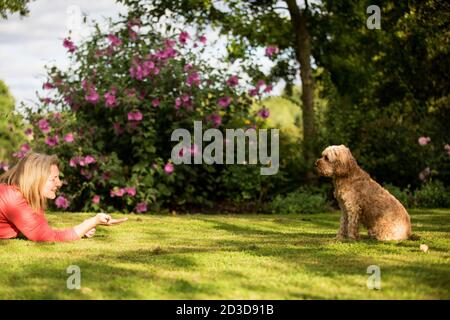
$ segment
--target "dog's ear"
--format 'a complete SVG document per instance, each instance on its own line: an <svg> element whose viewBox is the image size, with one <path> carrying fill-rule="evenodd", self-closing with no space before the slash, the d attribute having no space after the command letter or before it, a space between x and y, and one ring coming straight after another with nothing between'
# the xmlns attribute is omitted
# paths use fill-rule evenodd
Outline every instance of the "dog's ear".
<svg viewBox="0 0 450 320"><path fill-rule="evenodd" d="M336 151L336 158L334 164L334 174L337 176L345 176L347 175L355 169L357 165L356 161L348 148L343 145L341 145Z"/></svg>

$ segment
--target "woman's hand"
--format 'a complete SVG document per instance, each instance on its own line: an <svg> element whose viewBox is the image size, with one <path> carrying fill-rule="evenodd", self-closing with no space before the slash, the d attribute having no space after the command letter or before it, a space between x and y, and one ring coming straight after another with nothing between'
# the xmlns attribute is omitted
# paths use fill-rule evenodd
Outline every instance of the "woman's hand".
<svg viewBox="0 0 450 320"><path fill-rule="evenodd" d="M96 228L92 228L92 229L88 231L85 235L86 238L92 238L94 235L96 231Z"/></svg>
<svg viewBox="0 0 450 320"><path fill-rule="evenodd" d="M123 222L128 220L128 218L114 219L109 215L104 213L99 213L101 214L97 214L94 219L95 219L97 225L103 225L110 226L122 223Z"/></svg>
<svg viewBox="0 0 450 320"><path fill-rule="evenodd" d="M81 239L84 235L88 238L93 236L95 232L95 227L99 225L111 226L114 225L119 224L129 219L128 218L114 219L113 220L111 216L104 213L100 213L95 216L84 221L80 224L74 227L75 232Z"/></svg>

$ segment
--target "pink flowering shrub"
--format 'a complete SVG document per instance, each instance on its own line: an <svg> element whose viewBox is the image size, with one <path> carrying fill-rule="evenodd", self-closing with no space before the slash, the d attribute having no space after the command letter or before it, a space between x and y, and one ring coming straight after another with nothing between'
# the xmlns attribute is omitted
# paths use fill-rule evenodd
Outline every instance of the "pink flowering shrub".
<svg viewBox="0 0 450 320"><path fill-rule="evenodd" d="M203 120L203 129L212 128L241 128L260 127L269 115L266 109L256 112L249 111L253 100L272 88L261 80L249 93L239 76L210 65L199 58L199 54L207 44L206 37L179 31L167 38L152 29L151 24L132 17L114 25L106 34L98 30L88 42L75 44L68 37L63 44L75 62L69 70L49 69L47 82L43 86L53 96L44 98L38 112L28 110L29 120L32 125L33 140L19 150L15 157L19 158L30 149L58 155L61 161L60 170L64 176L64 197L59 198L55 206L71 210L95 210L133 212L144 212L164 207L191 205L204 205L223 197L233 197L232 189L227 195L213 192L221 187L226 166L188 165L175 165L170 162L171 150L176 143L170 141L171 133L178 128L185 128L193 132L193 120ZM249 189L250 198L260 196ZM138 31L143 27L148 28L143 32ZM196 152L195 145L189 152ZM258 170L250 170L259 174Z"/></svg>

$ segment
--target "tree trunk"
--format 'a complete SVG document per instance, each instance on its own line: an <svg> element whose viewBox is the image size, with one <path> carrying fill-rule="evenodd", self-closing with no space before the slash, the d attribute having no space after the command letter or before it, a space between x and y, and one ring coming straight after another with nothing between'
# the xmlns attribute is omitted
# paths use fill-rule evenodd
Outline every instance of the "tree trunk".
<svg viewBox="0 0 450 320"><path fill-rule="evenodd" d="M316 137L314 107L314 84L313 80L310 56L311 56L311 47L310 36L307 28L306 19L306 15L301 10L296 3L296 0L284 0L286 1L291 18L291 22L295 33L295 46L296 58L300 65L300 74L302 85L302 94L301 98L302 102L303 130L303 150L305 159L308 169L307 178L312 178L313 176L312 167L315 156L314 149Z"/></svg>

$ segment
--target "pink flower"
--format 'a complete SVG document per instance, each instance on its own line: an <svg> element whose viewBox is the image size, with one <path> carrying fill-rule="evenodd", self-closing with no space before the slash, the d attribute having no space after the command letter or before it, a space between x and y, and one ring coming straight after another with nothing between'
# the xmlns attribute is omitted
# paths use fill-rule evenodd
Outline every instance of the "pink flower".
<svg viewBox="0 0 450 320"><path fill-rule="evenodd" d="M176 50L166 44L167 47L163 50L158 51L156 54L156 58L161 59L159 60L164 60L175 57L177 54Z"/></svg>
<svg viewBox="0 0 450 320"><path fill-rule="evenodd" d="M205 44L207 40L206 36L202 35L201 37L200 35L199 41L203 44Z"/></svg>
<svg viewBox="0 0 450 320"><path fill-rule="evenodd" d="M21 147L20 150L21 152L25 152L25 153L31 150L31 148L28 143L24 143Z"/></svg>
<svg viewBox="0 0 450 320"><path fill-rule="evenodd" d="M82 88L87 91L89 89L90 85L88 83L86 79L83 79L81 83L82 84Z"/></svg>
<svg viewBox="0 0 450 320"><path fill-rule="evenodd" d="M20 159L24 157L28 151L32 150L31 149L28 143L26 143L21 146L20 150L14 153L13 152L13 157L19 158Z"/></svg>
<svg viewBox="0 0 450 320"><path fill-rule="evenodd" d="M76 167L76 166L78 163L79 157L73 157L75 158L71 158L69 162L69 166L72 167Z"/></svg>
<svg viewBox="0 0 450 320"><path fill-rule="evenodd" d="M232 100L232 98L230 97L221 97L223 98L219 98L218 103L220 106L224 107L228 107L230 104Z"/></svg>
<svg viewBox="0 0 450 320"><path fill-rule="evenodd" d="M86 101L96 104L99 100L99 95L95 89L93 88L92 87L89 91L89 95L86 95L85 97Z"/></svg>
<svg viewBox="0 0 450 320"><path fill-rule="evenodd" d="M228 86L233 87L237 85L238 85L238 77L234 75L235 76L231 76L226 82Z"/></svg>
<svg viewBox="0 0 450 320"><path fill-rule="evenodd" d="M33 129L31 128L29 128L25 130L25 135L28 136L32 136L33 134Z"/></svg>
<svg viewBox="0 0 450 320"><path fill-rule="evenodd" d="M423 171L419 173L419 179L423 181L424 181L430 176L431 172L431 171L429 167L426 167Z"/></svg>
<svg viewBox="0 0 450 320"><path fill-rule="evenodd" d="M139 111L135 112L129 112L128 115L128 120L131 121L141 121L143 117L142 113Z"/></svg>
<svg viewBox="0 0 450 320"><path fill-rule="evenodd" d="M96 50L94 54L94 57L97 59L101 57L106 54L105 50Z"/></svg>
<svg viewBox="0 0 450 320"><path fill-rule="evenodd" d="M130 27L129 32L129 36L132 41L136 41L138 38L138 33L133 30Z"/></svg>
<svg viewBox="0 0 450 320"><path fill-rule="evenodd" d="M110 192L110 196L112 197L116 196L118 197L122 197L125 193L125 189L123 188L121 188L117 190L111 190Z"/></svg>
<svg viewBox="0 0 450 320"><path fill-rule="evenodd" d="M191 155L195 155L197 154L199 149L197 145L196 144L192 144L194 145L191 145L190 152Z"/></svg>
<svg viewBox="0 0 450 320"><path fill-rule="evenodd" d="M141 25L141 21L138 19L133 19L127 22L127 26L129 33L130 39L133 41L137 40L138 36L138 34L133 28L137 26L138 27L142 26Z"/></svg>
<svg viewBox="0 0 450 320"><path fill-rule="evenodd" d="M49 90L55 88L54 85L48 82L47 82L43 84L43 89L45 90Z"/></svg>
<svg viewBox="0 0 450 320"><path fill-rule="evenodd" d="M194 85L199 86L200 84L200 77L198 73L199 72L193 72L193 73L189 75L186 81L187 85L190 86Z"/></svg>
<svg viewBox="0 0 450 320"><path fill-rule="evenodd" d="M20 159L24 157L25 155L25 153L19 151L14 153L13 154L12 156L17 158Z"/></svg>
<svg viewBox="0 0 450 320"><path fill-rule="evenodd" d="M73 53L76 49L77 48L73 43L72 41L67 38L66 37L63 41L63 46L68 49L69 52Z"/></svg>
<svg viewBox="0 0 450 320"><path fill-rule="evenodd" d="M95 204L99 204L100 200L100 196L96 195L95 194L92 200L93 203Z"/></svg>
<svg viewBox="0 0 450 320"><path fill-rule="evenodd" d="M207 115L206 120L209 121L213 122L213 126L216 127L220 126L222 122L222 117L220 115L216 114L212 114L208 116Z"/></svg>
<svg viewBox="0 0 450 320"><path fill-rule="evenodd" d="M4 171L8 171L9 167L10 166L6 163L0 162L0 169L2 169Z"/></svg>
<svg viewBox="0 0 450 320"><path fill-rule="evenodd" d="M147 205L147 203L146 202L142 202L138 204L137 204L136 208L136 212L140 213L145 212L148 210Z"/></svg>
<svg viewBox="0 0 450 320"><path fill-rule="evenodd" d="M180 98L176 98L175 103L175 108L178 109L179 109L182 104L182 102Z"/></svg>
<svg viewBox="0 0 450 320"><path fill-rule="evenodd" d="M168 174L169 174L173 173L174 169L174 167L172 163L167 163L164 167L164 171Z"/></svg>
<svg viewBox="0 0 450 320"><path fill-rule="evenodd" d="M257 114L264 119L266 119L270 116L270 112L269 109L268 109L264 107L265 108L260 109Z"/></svg>
<svg viewBox="0 0 450 320"><path fill-rule="evenodd" d="M193 67L192 64L186 64L183 69L185 73L186 72L188 71Z"/></svg>
<svg viewBox="0 0 450 320"><path fill-rule="evenodd" d="M155 68L155 64L154 62L150 60L147 60L143 62L142 65L144 69L145 70L151 71L150 70Z"/></svg>
<svg viewBox="0 0 450 320"><path fill-rule="evenodd" d="M158 99L153 99L152 104L153 107L158 107L160 104L160 100Z"/></svg>
<svg viewBox="0 0 450 320"><path fill-rule="evenodd" d="M450 157L450 145L448 144L447 143L444 147L444 148L447 152L447 153Z"/></svg>
<svg viewBox="0 0 450 320"><path fill-rule="evenodd" d="M182 147L184 148L180 149L178 156L179 154L179 157L183 157L184 154L187 149L188 148Z"/></svg>
<svg viewBox="0 0 450 320"><path fill-rule="evenodd" d="M87 166L88 165L92 163L95 163L96 162L95 158L90 155L89 155L84 158L84 162Z"/></svg>
<svg viewBox="0 0 450 320"><path fill-rule="evenodd" d="M38 121L38 125L40 129L43 133L47 133L50 132L50 128L51 129L47 120L46 119L42 119Z"/></svg>
<svg viewBox="0 0 450 320"><path fill-rule="evenodd" d="M271 57L273 55L278 53L279 51L278 47L270 45L266 48L265 52L266 56Z"/></svg>
<svg viewBox="0 0 450 320"><path fill-rule="evenodd" d="M130 20L127 23L127 27L130 28L134 28L132 27L136 26L140 27L141 26L141 22L139 18L134 18Z"/></svg>
<svg viewBox="0 0 450 320"><path fill-rule="evenodd" d="M69 201L63 196L61 195L57 197L55 201L55 204L58 208L62 208L67 209L69 206Z"/></svg>
<svg viewBox="0 0 450 320"><path fill-rule="evenodd" d="M255 96L259 94L259 90L256 88L252 89L249 90L249 95L251 96Z"/></svg>
<svg viewBox="0 0 450 320"><path fill-rule="evenodd" d="M131 196L135 196L136 194L136 189L133 187L126 187L125 190L125 192Z"/></svg>
<svg viewBox="0 0 450 320"><path fill-rule="evenodd" d="M259 80L257 83L256 88L259 90L261 87L266 85L264 80Z"/></svg>
<svg viewBox="0 0 450 320"><path fill-rule="evenodd" d="M186 44L187 40L191 38L190 37L189 33L188 33L184 31L182 32L181 32L178 39L179 39L180 43L185 44Z"/></svg>
<svg viewBox="0 0 450 320"><path fill-rule="evenodd" d="M149 76L152 71L155 74L159 73L159 69L155 68L155 64L154 62L150 60L146 60L142 62L139 58L135 57L132 59L132 63L129 72L130 70L130 75L132 78L136 78L137 80L141 80L148 76Z"/></svg>
<svg viewBox="0 0 450 320"><path fill-rule="evenodd" d="M104 95L106 106L109 107L114 107L116 104L116 100L115 93L113 92L108 92Z"/></svg>
<svg viewBox="0 0 450 320"><path fill-rule="evenodd" d="M47 105L54 102L52 99L47 97L48 98L41 98L41 101L45 104L43 105Z"/></svg>
<svg viewBox="0 0 450 320"><path fill-rule="evenodd" d="M423 136L419 138L418 141L419 145L423 146L426 145L431 142L431 138L429 137L425 137Z"/></svg>
<svg viewBox="0 0 450 320"><path fill-rule="evenodd" d="M124 129L119 125L121 124L117 122L116 121L113 125L114 130L116 135L119 135L123 133L124 131Z"/></svg>
<svg viewBox="0 0 450 320"><path fill-rule="evenodd" d="M59 139L58 135L53 136L55 137L49 137L51 136L46 137L45 142L48 146L52 147L57 145L59 141Z"/></svg>
<svg viewBox="0 0 450 320"><path fill-rule="evenodd" d="M271 85L267 85L265 89L264 88L264 93L268 93L272 91L273 90L273 86Z"/></svg>
<svg viewBox="0 0 450 320"><path fill-rule="evenodd" d="M118 46L122 44L122 40L121 40L116 36L111 34L107 36L109 37L108 38L111 43L112 46Z"/></svg>
<svg viewBox="0 0 450 320"><path fill-rule="evenodd" d="M69 133L64 137L64 141L70 143L74 141L74 138L73 133Z"/></svg>
<svg viewBox="0 0 450 320"><path fill-rule="evenodd" d="M176 42L174 40L170 39L166 39L165 42L165 46L171 48L174 46L175 46Z"/></svg>

